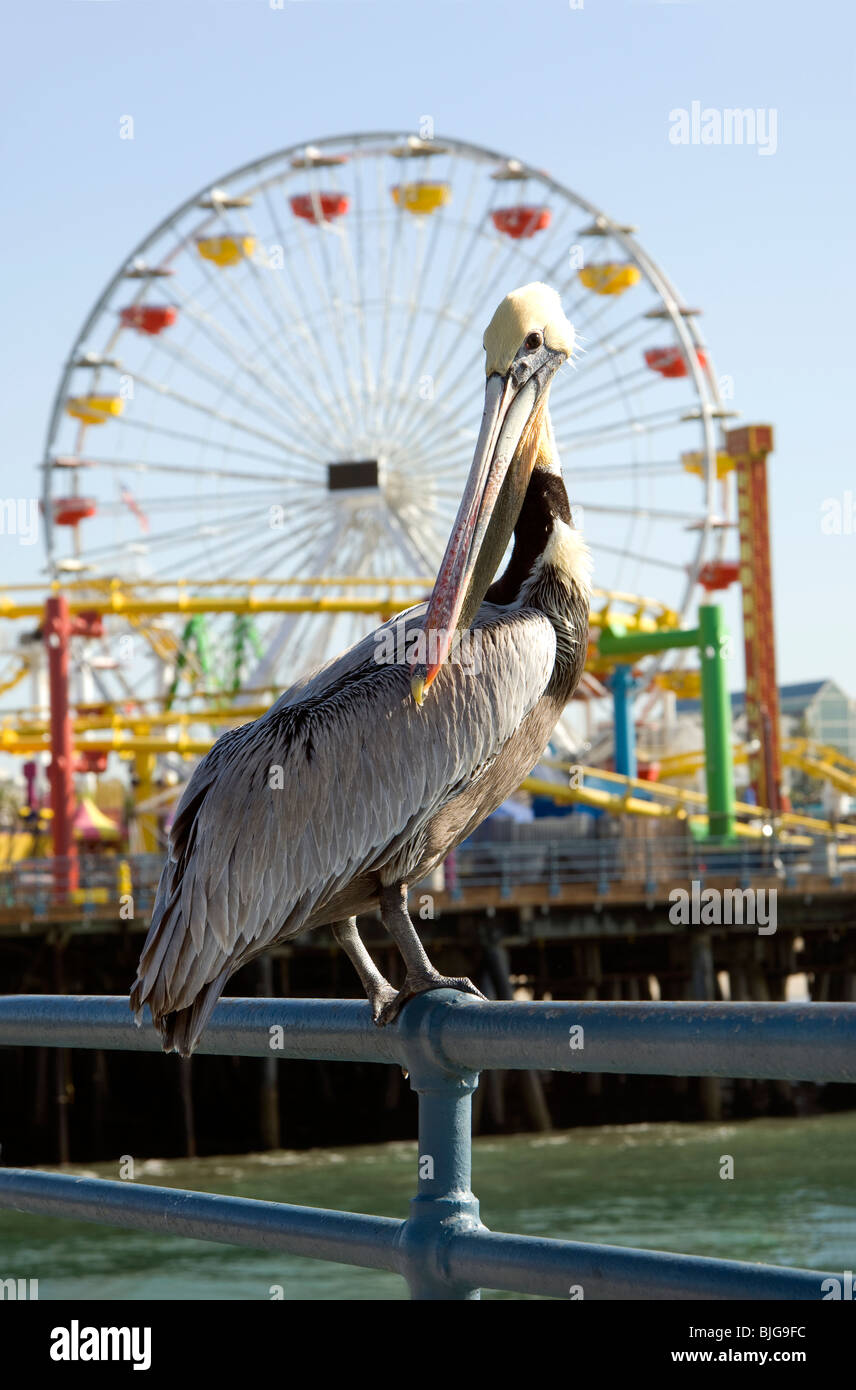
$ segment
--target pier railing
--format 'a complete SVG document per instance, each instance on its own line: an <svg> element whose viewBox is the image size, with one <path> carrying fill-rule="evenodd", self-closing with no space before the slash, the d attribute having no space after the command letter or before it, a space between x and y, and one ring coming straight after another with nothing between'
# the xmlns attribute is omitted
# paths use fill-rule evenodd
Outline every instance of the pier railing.
<svg viewBox="0 0 856 1390"><path fill-rule="evenodd" d="M471 1185L471 1101L480 1071L491 1068L842 1082L856 1082L856 1004L827 1004L486 1002L444 989L407 1003L397 1023L382 1030L372 1024L367 1003L352 1001L229 999L218 1003L198 1051L208 1054L386 1063L405 1067L419 1102L417 1189L404 1220L22 1169L0 1169L0 1206L28 1212L221 1242L395 1272L407 1280L412 1299L463 1300L477 1298L482 1288L569 1299L746 1299L821 1300L824 1280L841 1276L812 1271L493 1232L482 1225ZM124 997L13 996L0 998L0 1045L159 1051L159 1040L151 1026L135 1029Z"/></svg>

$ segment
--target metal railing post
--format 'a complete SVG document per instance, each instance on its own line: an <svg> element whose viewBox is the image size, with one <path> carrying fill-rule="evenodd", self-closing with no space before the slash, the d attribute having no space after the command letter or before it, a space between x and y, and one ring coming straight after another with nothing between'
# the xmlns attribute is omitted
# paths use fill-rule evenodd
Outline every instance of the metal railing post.
<svg viewBox="0 0 856 1390"><path fill-rule="evenodd" d="M440 1035L447 1009L436 1005L452 1005L462 997L455 991L441 990L417 997L405 1006L398 1026L404 1037L410 1083L418 1098L418 1189L398 1238L402 1271L414 1300L466 1301L480 1299L480 1290L455 1281L449 1275L447 1257L452 1237L484 1228L479 1217L479 1203L472 1191L472 1097L480 1074L451 1062L443 1053Z"/></svg>

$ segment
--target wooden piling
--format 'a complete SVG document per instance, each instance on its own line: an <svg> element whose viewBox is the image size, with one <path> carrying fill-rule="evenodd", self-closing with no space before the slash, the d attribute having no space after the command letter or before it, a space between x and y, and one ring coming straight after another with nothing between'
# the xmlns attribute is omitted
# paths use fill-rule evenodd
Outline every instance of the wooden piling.
<svg viewBox="0 0 856 1390"><path fill-rule="evenodd" d="M185 1157L190 1158L195 1158L197 1153L192 1082L192 1059L180 1058L179 1063L179 1084L185 1140Z"/></svg>
<svg viewBox="0 0 856 1390"><path fill-rule="evenodd" d="M712 938L711 933L694 929L690 937L690 986L692 999L715 1000L717 991ZM699 1082L699 1098L703 1119L710 1121L719 1121L722 1116L722 1095L719 1077L700 1077Z"/></svg>
<svg viewBox="0 0 856 1390"><path fill-rule="evenodd" d="M531 1127L537 1132L550 1132L553 1127L540 1076L537 1071L527 1070L518 1073L524 1106ZM485 945L485 975L493 987L494 997L501 1000L513 1000L513 991L510 978L511 968L507 950L500 940L492 940ZM498 1105L500 1127L504 1123L504 1072ZM487 1076L492 1077L497 1073L489 1072Z"/></svg>
<svg viewBox="0 0 856 1390"><path fill-rule="evenodd" d="M262 1073L260 1097L260 1128L262 1147L267 1150L281 1148L281 1137L279 1111L279 1063L274 1053L262 1061ZM257 994L262 997L270 998L274 997L273 975L273 962L269 953L259 957Z"/></svg>

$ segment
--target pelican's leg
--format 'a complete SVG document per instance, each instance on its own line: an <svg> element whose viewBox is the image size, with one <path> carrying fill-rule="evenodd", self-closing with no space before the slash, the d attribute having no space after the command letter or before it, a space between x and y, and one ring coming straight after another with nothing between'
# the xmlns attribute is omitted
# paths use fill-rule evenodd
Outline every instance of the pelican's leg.
<svg viewBox="0 0 856 1390"><path fill-rule="evenodd" d="M397 996L397 992L376 967L358 932L356 918L352 917L346 921L333 924L332 928L335 939L344 950L357 972L371 1007L374 1021L378 1022L381 1013Z"/></svg>
<svg viewBox="0 0 856 1390"><path fill-rule="evenodd" d="M380 896L380 911L383 924L392 937L402 956L407 971L404 984L393 1000L385 1005L376 1019L378 1026L385 1026L397 1017L403 1005L418 994L442 988L458 989L485 998L468 978L444 977L437 972L428 958L409 916L407 905L407 886L403 884L382 888Z"/></svg>

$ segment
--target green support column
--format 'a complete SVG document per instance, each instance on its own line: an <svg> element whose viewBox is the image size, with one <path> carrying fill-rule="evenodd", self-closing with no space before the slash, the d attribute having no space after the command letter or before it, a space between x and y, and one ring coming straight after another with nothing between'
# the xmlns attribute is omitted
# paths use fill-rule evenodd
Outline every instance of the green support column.
<svg viewBox="0 0 856 1390"><path fill-rule="evenodd" d="M727 687L725 654L727 642L723 611L719 605L699 605L699 627L659 632L627 632L617 623L603 628L599 641L600 655L622 660L676 648L698 647L701 661L701 685L708 809L708 833L711 838L722 839L734 838L736 820L731 738L730 702Z"/></svg>
<svg viewBox="0 0 856 1390"><path fill-rule="evenodd" d="M720 605L700 605L699 610L699 647L701 666L701 684L708 808L708 831L712 838L733 838L735 830L735 798L731 738L731 712L727 686L725 653L727 642L723 610Z"/></svg>

